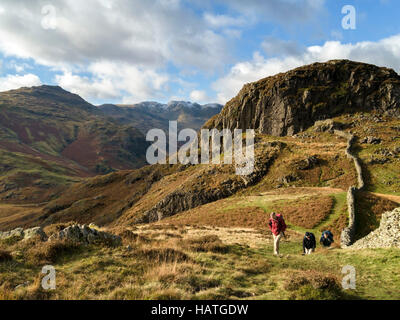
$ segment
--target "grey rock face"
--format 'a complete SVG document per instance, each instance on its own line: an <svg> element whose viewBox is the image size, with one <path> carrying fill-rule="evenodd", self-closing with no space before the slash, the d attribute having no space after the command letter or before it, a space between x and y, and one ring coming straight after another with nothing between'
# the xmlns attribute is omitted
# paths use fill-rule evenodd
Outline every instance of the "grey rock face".
<svg viewBox="0 0 400 320"><path fill-rule="evenodd" d="M365 237L359 240L353 244L350 248L354 249L369 248L379 248L396 247L400 248L400 208L397 208L392 211L384 213L382 216L379 228L369 234Z"/></svg>
<svg viewBox="0 0 400 320"><path fill-rule="evenodd" d="M361 143L368 144L379 144L381 143L381 139L376 137L369 136L365 138L361 141Z"/></svg>
<svg viewBox="0 0 400 320"><path fill-rule="evenodd" d="M24 235L24 233L23 228L17 228L15 229L10 231L0 232L0 240L4 240L13 239L19 240L23 239Z"/></svg>
<svg viewBox="0 0 400 320"><path fill-rule="evenodd" d="M47 236L41 227L35 227L33 228L24 230L24 240L29 239L36 237L38 237L43 241L47 240Z"/></svg>
<svg viewBox="0 0 400 320"><path fill-rule="evenodd" d="M25 240L37 237L38 238L43 241L47 240L52 241L57 239L60 240L66 240L85 244L106 243L116 246L121 245L122 241L120 237L100 230L99 231L97 225L96 228L92 228L86 225L72 225L51 236L48 238L44 231L43 231L41 227L36 227L24 230L22 228L18 228L11 231L0 232L0 240L15 239L18 241L21 240Z"/></svg>
<svg viewBox="0 0 400 320"><path fill-rule="evenodd" d="M393 70L372 65L344 60L336 60L325 63L315 63L245 85L236 97L229 101L224 107L220 114L206 122L205 128L254 129L262 133L277 136L293 135L314 125L314 121L327 119L347 113L353 113L361 111L377 111L381 114L400 116L400 76Z"/></svg>
<svg viewBox="0 0 400 320"><path fill-rule="evenodd" d="M260 144L260 154L255 156L254 172L246 176L232 176L215 187L210 188L201 186L196 190L183 190L175 191L169 194L149 210L145 212L142 216L135 220L134 223L146 223L158 221L183 211L191 209L201 205L227 197L246 187L254 184L259 181L266 173L280 151L286 146L280 142L269 142L264 144ZM215 174L216 168L210 167L207 171L203 172L202 177L199 176L199 181L203 178L211 179L209 178ZM233 165L231 168L233 173Z"/></svg>
<svg viewBox="0 0 400 320"><path fill-rule="evenodd" d="M108 243L114 246L119 246L123 242L119 236L92 228L86 225L72 225L51 236L48 241L59 240L66 240L79 243L88 244L104 243Z"/></svg>
<svg viewBox="0 0 400 320"><path fill-rule="evenodd" d="M17 228L13 230L4 232L0 232L0 239L5 240L10 239L14 239L18 241L24 239L22 240L30 239L36 237L40 238L43 241L47 240L47 236L44 232L41 227L37 227L29 229L23 230L23 228Z"/></svg>

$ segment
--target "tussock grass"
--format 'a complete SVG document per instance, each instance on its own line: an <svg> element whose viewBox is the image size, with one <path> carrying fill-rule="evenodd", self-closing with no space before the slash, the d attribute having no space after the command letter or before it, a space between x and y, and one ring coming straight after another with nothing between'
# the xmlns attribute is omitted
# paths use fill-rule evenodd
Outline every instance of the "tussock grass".
<svg viewBox="0 0 400 320"><path fill-rule="evenodd" d="M272 264L264 260L255 260L257 261L252 261L252 263L244 266L245 267L239 267L238 270L243 272L246 275L255 275L268 273L271 270Z"/></svg>
<svg viewBox="0 0 400 320"><path fill-rule="evenodd" d="M205 236L194 238L183 240L181 243L184 248L187 248L193 251L208 252L222 253L226 253L230 250L228 246L223 244L219 237L215 235L208 235L206 236Z"/></svg>
<svg viewBox="0 0 400 320"><path fill-rule="evenodd" d="M17 298L13 290L8 286L4 284L3 283L0 287L0 301L5 300L16 300Z"/></svg>
<svg viewBox="0 0 400 320"><path fill-rule="evenodd" d="M182 239L167 235L163 241L153 240L153 235L159 233L160 229L151 230L152 225L134 229L134 233L153 241L140 241L134 236L129 243L130 248L123 247L113 248L102 246L71 247L65 243L48 244L31 241L15 244L5 249L9 251L21 251L21 255L16 255L12 261L0 263L0 299L307 299L400 298L397 289L400 284L397 278L397 271L400 267L400 253L398 249L370 250L357 251L337 249L323 249L318 246L316 252L308 256L302 256L301 237L289 230L294 235L281 241L282 258L272 256L272 244L269 239L248 246L245 239L250 239L260 232L255 230L238 233L233 228L231 234L224 228L203 228L199 229L187 228L188 232L182 234ZM43 291L39 284L41 280L41 267L51 261L57 272L57 289L53 291ZM343 291L340 285L342 277L341 270L344 265L353 265L357 272L357 289L351 292ZM133 231L120 229L120 233L128 232L124 241L128 241ZM176 230L170 229L165 234L179 233L182 229L180 225ZM25 282L29 283L15 290L15 287ZM239 235L243 237L235 243L235 238ZM232 237L229 244L225 240L228 236ZM378 282L382 285L378 289L374 284ZM36 258L31 257L38 252Z"/></svg>
<svg viewBox="0 0 400 320"><path fill-rule="evenodd" d="M331 275L322 273L314 270L305 270L301 272L295 271L288 272L288 276L284 283L284 288L290 292L296 292L293 294L293 298L301 298L303 294L312 294L312 292L309 292L308 287L311 287L316 290L326 290L325 292L327 293L326 297L328 297L332 294L339 294L336 298L340 298L340 287L338 279L335 275ZM302 288L306 285L307 289ZM318 293L314 292L313 294L317 295ZM311 298L309 297L302 297L305 298ZM331 297L334 298L335 296Z"/></svg>
<svg viewBox="0 0 400 320"><path fill-rule="evenodd" d="M5 261L9 261L12 260L12 256L9 251L4 250L0 249L0 263Z"/></svg>
<svg viewBox="0 0 400 320"><path fill-rule="evenodd" d="M172 248L156 248L154 249L141 249L136 252L139 257L156 263L171 262L175 262L189 261L190 259L187 254Z"/></svg>
<svg viewBox="0 0 400 320"><path fill-rule="evenodd" d="M51 292L42 288L42 280L45 275L40 272L34 279L33 283L24 290L14 290L14 294L16 298L16 299L23 300L45 300L50 298L51 294Z"/></svg>
<svg viewBox="0 0 400 320"><path fill-rule="evenodd" d="M299 226L303 228L312 229L328 217L332 210L334 203L332 197L328 196L319 196L293 202L293 200L287 204L275 210L283 213L285 218L293 224Z"/></svg>
<svg viewBox="0 0 400 320"><path fill-rule="evenodd" d="M117 235L120 236L123 241L124 244L136 244L136 245L140 243L149 243L153 240L145 236L135 233L130 230L123 230L125 231L118 232Z"/></svg>
<svg viewBox="0 0 400 320"><path fill-rule="evenodd" d="M58 262L56 261L64 255L76 252L80 248L79 244L63 240L49 241L51 242L38 243L34 246L30 248L26 251L26 260L31 264L37 265L41 265Z"/></svg>

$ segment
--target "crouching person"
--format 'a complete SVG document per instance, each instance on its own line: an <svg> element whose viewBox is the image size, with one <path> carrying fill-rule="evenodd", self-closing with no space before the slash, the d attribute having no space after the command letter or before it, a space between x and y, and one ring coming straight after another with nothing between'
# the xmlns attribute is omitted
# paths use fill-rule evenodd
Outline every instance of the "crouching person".
<svg viewBox="0 0 400 320"><path fill-rule="evenodd" d="M316 240L314 234L309 232L306 232L304 237L303 240L303 255L306 254L310 254L315 251L316 245Z"/></svg>
<svg viewBox="0 0 400 320"><path fill-rule="evenodd" d="M321 244L325 247L330 247L333 242L334 242L333 235L329 230L322 232L322 234L320 240L320 244Z"/></svg>
<svg viewBox="0 0 400 320"><path fill-rule="evenodd" d="M274 245L274 255L279 255L279 243L282 236L285 236L286 225L282 215L281 214L277 214L274 212L272 212L269 221L269 227L273 235Z"/></svg>

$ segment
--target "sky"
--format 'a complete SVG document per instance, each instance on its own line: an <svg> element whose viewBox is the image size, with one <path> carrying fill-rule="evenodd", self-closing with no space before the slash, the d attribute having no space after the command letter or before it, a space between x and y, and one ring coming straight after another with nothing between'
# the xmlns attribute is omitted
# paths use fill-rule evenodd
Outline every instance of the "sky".
<svg viewBox="0 0 400 320"><path fill-rule="evenodd" d="M334 59L350 59L392 68L400 73L400 1L396 0L158 0L46 0L0 0L0 91L45 84L58 85L69 91L78 94L93 104L111 103L130 104L146 101L168 102L174 99L204 103L218 102L223 104L235 96L244 84L306 64Z"/></svg>

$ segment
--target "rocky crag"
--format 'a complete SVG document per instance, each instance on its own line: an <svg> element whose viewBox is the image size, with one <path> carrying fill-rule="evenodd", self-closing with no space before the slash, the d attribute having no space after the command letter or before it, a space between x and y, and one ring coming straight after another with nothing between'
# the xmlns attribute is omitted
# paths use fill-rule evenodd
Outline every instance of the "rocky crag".
<svg viewBox="0 0 400 320"><path fill-rule="evenodd" d="M231 196L240 190L255 184L261 180L265 175L277 156L285 146L283 143L276 141L259 143L258 148L255 152L255 158L254 169L251 174L245 176L235 175L235 165L228 165L227 172L229 175L226 179L214 187L205 187L212 176L223 173L218 171L219 169L214 166L210 166L199 174L197 178L198 182L198 186L190 189L180 188L170 193L150 209L141 214L139 218L134 221L134 223L145 223L158 221L162 219L207 203Z"/></svg>
<svg viewBox="0 0 400 320"><path fill-rule="evenodd" d="M211 128L246 129L255 129L261 133L277 136L293 135L314 125L315 121L331 118L342 114L363 111L376 111L382 114L400 116L400 76L393 70L372 65L345 60L333 60L325 63L316 63L298 68L285 73L278 74L246 85L242 88L238 95L228 102L219 115L215 116L206 123L205 127Z"/></svg>

